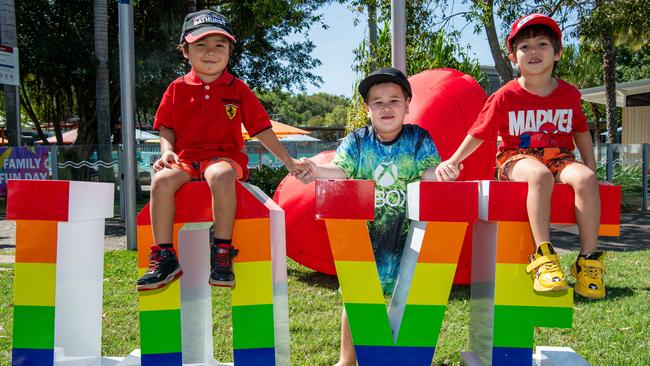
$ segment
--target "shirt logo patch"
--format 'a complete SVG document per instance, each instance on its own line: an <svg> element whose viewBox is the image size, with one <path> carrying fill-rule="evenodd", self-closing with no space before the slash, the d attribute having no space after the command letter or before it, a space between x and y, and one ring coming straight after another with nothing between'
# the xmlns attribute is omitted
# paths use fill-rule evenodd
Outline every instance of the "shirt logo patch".
<svg viewBox="0 0 650 366"><path fill-rule="evenodd" d="M232 120L236 117L238 109L238 106L233 104L226 104L225 106L225 110L227 117L231 120Z"/></svg>
<svg viewBox="0 0 650 366"><path fill-rule="evenodd" d="M398 170L396 165L392 162L383 162L377 166L374 172L374 180L382 187L388 187L393 185L397 181L398 177Z"/></svg>

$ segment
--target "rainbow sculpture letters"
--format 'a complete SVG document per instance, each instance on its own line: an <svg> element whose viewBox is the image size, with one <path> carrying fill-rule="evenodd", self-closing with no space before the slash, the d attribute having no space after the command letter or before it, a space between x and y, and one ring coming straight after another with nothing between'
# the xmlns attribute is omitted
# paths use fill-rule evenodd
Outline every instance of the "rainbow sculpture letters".
<svg viewBox="0 0 650 366"><path fill-rule="evenodd" d="M472 182L419 182L408 185L408 217L413 221L401 263L399 277L388 311L385 306L366 224L374 218L374 187L372 181L320 180L316 182L316 217L325 221L359 365L431 365L466 229L474 221L470 337L471 352L462 355L468 365L530 365L537 360L533 353L534 327L572 327L573 291L541 294L532 292L532 278L524 271L533 248L525 206L526 184L490 181ZM101 364L101 334L104 219L113 215L113 184L59 181L8 181L7 219L16 221L16 248L12 366L68 365L88 366ZM289 346L286 263L285 252L284 212L257 188L244 183L237 185L237 212L233 241L240 250L233 267L238 281L232 293L233 344L235 365L289 365ZM175 243L185 274L165 289L140 293L141 364L157 366L199 364L213 365L210 288L207 284L209 269L209 229L212 219L210 190L205 182L192 182L183 187L176 196ZM601 236L619 235L621 187L601 185ZM553 191L551 223L563 225L575 224L573 192L568 185L557 184ZM152 243L149 210L147 206L138 216L138 266L141 274L146 268L149 248ZM138 360L126 359L118 365L136 365Z"/></svg>
<svg viewBox="0 0 650 366"><path fill-rule="evenodd" d="M526 272L528 256L534 249L526 209L527 183L480 181L479 220L474 230L471 301L470 342L471 353L463 353L464 360L471 365L530 365L533 359L534 327L557 327L570 328L572 324L573 291L540 294L533 291L531 278ZM601 205L601 217L600 236L619 236L621 186L601 185L600 189ZM555 184L552 201L551 224L575 224L574 193L567 184Z"/></svg>
<svg viewBox="0 0 650 366"><path fill-rule="evenodd" d="M16 246L12 366L49 366L73 362L77 366L98 365L101 359L101 335L104 235L104 219L113 216L113 184L63 181L52 181L10 180L8 184L7 219L16 221Z"/></svg>
<svg viewBox="0 0 650 366"><path fill-rule="evenodd" d="M233 238L234 245L240 250L234 261L236 285L232 292L232 318L234 358L236 366L257 365L287 365L289 360L288 308L284 224L284 212L258 188L245 183L237 184L237 210ZM176 207L174 233L174 241L184 273L181 279L160 290L140 292L141 361L143 366L180 366L184 364L214 364L212 342L211 291L208 285L209 267L209 228L212 222L211 204L212 200L209 188L205 182L192 182L185 185L176 195ZM147 269L149 249L153 243L148 205L138 214L138 269L141 275Z"/></svg>
<svg viewBox="0 0 650 366"><path fill-rule="evenodd" d="M409 184L408 188L409 218L413 221L400 267L400 274L388 312L383 297L366 223L374 218L374 183L370 181L348 180L318 180L316 184L316 217L325 221L359 365L430 365L437 344L438 334L446 308L457 263L467 226L477 218L477 197L478 188L476 182L446 183L422 182Z"/></svg>

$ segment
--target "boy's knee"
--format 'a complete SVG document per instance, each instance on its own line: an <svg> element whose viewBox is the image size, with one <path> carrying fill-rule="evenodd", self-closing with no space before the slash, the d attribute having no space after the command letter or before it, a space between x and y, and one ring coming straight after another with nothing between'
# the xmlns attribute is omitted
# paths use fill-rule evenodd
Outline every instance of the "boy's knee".
<svg viewBox="0 0 650 366"><path fill-rule="evenodd" d="M155 174L153 177L151 187L152 194L156 194L156 193L168 191L174 189L174 183L172 177L168 175L160 174Z"/></svg>
<svg viewBox="0 0 650 366"><path fill-rule="evenodd" d="M206 180L210 185L215 184L221 184L234 182L237 178L237 173L233 167L228 164L224 164L210 170L210 172L205 176Z"/></svg>
<svg viewBox="0 0 650 366"><path fill-rule="evenodd" d="M531 171L529 175L529 183L537 185L549 186L554 184L554 177L552 173L548 169L544 168L539 168Z"/></svg>
<svg viewBox="0 0 650 366"><path fill-rule="evenodd" d="M576 178L576 188L590 188L597 187L598 183L597 176L593 171L589 169L585 169L578 174Z"/></svg>

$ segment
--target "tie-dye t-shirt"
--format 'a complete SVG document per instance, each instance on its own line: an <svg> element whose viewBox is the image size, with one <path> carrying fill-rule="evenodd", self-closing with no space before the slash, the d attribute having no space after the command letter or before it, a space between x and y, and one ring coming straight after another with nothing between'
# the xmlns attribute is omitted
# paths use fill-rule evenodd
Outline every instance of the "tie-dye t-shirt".
<svg viewBox="0 0 650 366"><path fill-rule="evenodd" d="M409 227L409 221L406 215L406 192L407 184L421 179L422 173L428 168L440 162L437 150L428 132L417 125L406 124L396 139L390 142L382 142L378 140L371 125L351 132L341 143L332 162L344 171L349 178L375 180L375 220L368 224L373 250L384 292L391 294L399 271L399 266Z"/></svg>

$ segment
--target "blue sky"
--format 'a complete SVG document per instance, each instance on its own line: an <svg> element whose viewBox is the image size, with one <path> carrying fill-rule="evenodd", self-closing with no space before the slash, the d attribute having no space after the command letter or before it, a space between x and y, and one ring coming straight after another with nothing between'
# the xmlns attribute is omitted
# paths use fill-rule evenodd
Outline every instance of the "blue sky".
<svg viewBox="0 0 650 366"><path fill-rule="evenodd" d="M357 47L367 33L366 14L362 15L359 23L356 27L352 24L354 16L345 6L335 3L323 9L324 21L330 27L326 30L319 26L313 27L308 35L316 47L313 53L314 57L321 61L322 65L314 70L316 74L323 78L323 84L319 87L307 85L307 93L324 92L339 95L351 96L353 84L356 76L351 67L354 59L352 51ZM471 55L479 59L481 65L493 65L485 33L473 34L472 27L468 26L463 29L461 44L472 44ZM459 20L455 27L460 30L464 24L464 20Z"/></svg>

